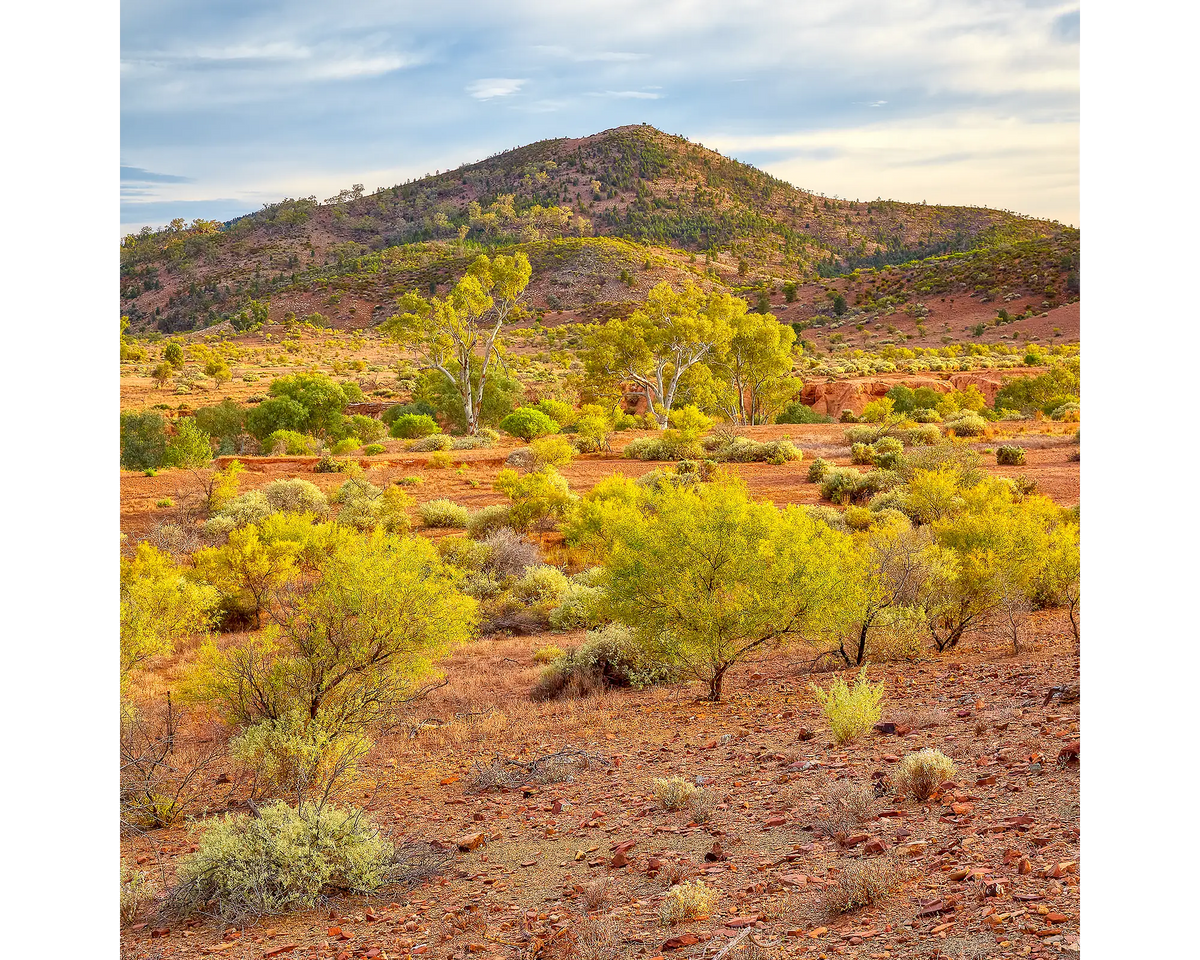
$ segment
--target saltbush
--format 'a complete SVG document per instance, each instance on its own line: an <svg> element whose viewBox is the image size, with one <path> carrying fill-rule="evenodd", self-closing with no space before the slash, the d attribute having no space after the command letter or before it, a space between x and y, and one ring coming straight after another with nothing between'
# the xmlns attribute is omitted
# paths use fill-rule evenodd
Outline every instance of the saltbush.
<svg viewBox="0 0 1200 960"><path fill-rule="evenodd" d="M467 508L447 499L436 499L421 504L417 510L424 526L432 528L466 528L469 520L469 512Z"/></svg>
<svg viewBox="0 0 1200 960"><path fill-rule="evenodd" d="M393 438L406 439L417 439L441 433L439 426L431 416L419 414L404 414L395 418L391 423L389 432Z"/></svg>
<svg viewBox="0 0 1200 960"><path fill-rule="evenodd" d="M946 426L954 431L956 436L967 437L974 437L983 435L987 428L987 420L975 413L964 413L960 410L959 415L946 419Z"/></svg>
<svg viewBox="0 0 1200 960"><path fill-rule="evenodd" d="M843 504L851 502L862 480L862 475L852 468L839 468L835 467L828 470L821 481L820 494L822 498L834 503Z"/></svg>
<svg viewBox="0 0 1200 960"><path fill-rule="evenodd" d="M272 511L296 513L311 513L323 517L328 511L328 502L324 493L312 482L299 478L273 480L262 487L261 492L266 499Z"/></svg>
<svg viewBox="0 0 1200 960"><path fill-rule="evenodd" d="M498 504L483 507L472 513L469 518L466 529L468 536L474 539L481 539L498 530L509 526L510 520L511 506Z"/></svg>
<svg viewBox="0 0 1200 960"><path fill-rule="evenodd" d="M998 465L1007 465L1011 466L1022 465L1026 464L1026 452L1024 448L1014 445L1002 445L996 449L996 459Z"/></svg>
<svg viewBox="0 0 1200 960"><path fill-rule="evenodd" d="M434 434L408 442L407 449L413 452L449 451L453 446L453 439L449 436L441 434Z"/></svg>
<svg viewBox="0 0 1200 960"><path fill-rule="evenodd" d="M227 922L249 916L277 915L288 911L313 908L323 895L331 893L370 893L387 882L394 855L393 845L383 838L361 810L330 805L294 807L280 801L260 808L255 815L231 813L211 822L197 842L197 850L179 861L176 884L168 897L168 906L176 913L188 915L203 911Z"/></svg>
<svg viewBox="0 0 1200 960"><path fill-rule="evenodd" d="M595 695L610 687L626 687L641 688L678 679L678 672L672 667L648 657L636 641L633 631L621 624L611 624L605 627L589 631L582 646L571 650L545 668L531 692L531 697L538 701Z"/></svg>
<svg viewBox="0 0 1200 960"><path fill-rule="evenodd" d="M808 482L817 483L823 481L829 471L834 465L831 461L821 458L816 458L811 463L808 470L807 477Z"/></svg>

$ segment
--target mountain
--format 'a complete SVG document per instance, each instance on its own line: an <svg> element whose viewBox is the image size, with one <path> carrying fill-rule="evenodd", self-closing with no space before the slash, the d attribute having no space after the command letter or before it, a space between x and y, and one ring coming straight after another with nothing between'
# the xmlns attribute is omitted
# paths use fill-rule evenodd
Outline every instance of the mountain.
<svg viewBox="0 0 1200 960"><path fill-rule="evenodd" d="M121 248L121 309L135 329L189 330L243 317L249 300L269 300L272 321L293 313L343 327L363 326L387 316L395 296L414 287L424 292L451 283L480 252L522 248L535 266L528 301L535 311L561 311L561 320L602 318L627 312L660 279L717 283L748 294L796 282L817 311L834 292L827 280L866 270L957 254L973 255L970 278L951 281L1001 292L1012 261L1033 263L1020 249L1038 249L1039 290L1054 287L1058 299L1071 297L1069 274L1078 272L1078 231L1058 224L985 208L835 199L804 190L684 139L645 125L620 127L580 139L549 139L414 181L368 193L359 185L321 203L314 197L284 200L227 223L175 221L170 227L126 237ZM938 284L946 269L906 270L899 290L893 276L888 296L905 296L910 281Z"/></svg>

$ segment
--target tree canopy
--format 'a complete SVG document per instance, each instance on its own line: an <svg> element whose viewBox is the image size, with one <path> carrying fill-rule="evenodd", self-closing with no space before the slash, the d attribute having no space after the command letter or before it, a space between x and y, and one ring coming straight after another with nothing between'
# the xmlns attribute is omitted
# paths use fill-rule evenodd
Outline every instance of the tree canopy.
<svg viewBox="0 0 1200 960"><path fill-rule="evenodd" d="M532 274L531 264L523 251L510 256L502 255L490 260L485 256L478 257L446 298L424 297L411 292L397 299L398 312L381 326L397 343L415 350L426 369L437 371L459 392L467 433L477 433L491 366L499 357L498 337L504 324L513 317Z"/></svg>

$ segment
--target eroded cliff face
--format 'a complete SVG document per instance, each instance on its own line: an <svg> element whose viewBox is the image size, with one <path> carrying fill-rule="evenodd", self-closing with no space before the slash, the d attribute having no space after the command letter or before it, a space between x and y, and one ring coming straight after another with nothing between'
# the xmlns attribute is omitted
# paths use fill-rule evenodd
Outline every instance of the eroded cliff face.
<svg viewBox="0 0 1200 960"><path fill-rule="evenodd" d="M804 383L799 396L800 401L821 413L837 418L844 409L859 415L869 402L881 398L894 387L903 385L913 389L927 387L942 393L965 389L970 385L976 386L990 406L1006 379L1024 375L1035 375L1039 371L1018 368L1000 371L978 371L915 375L894 374L866 378L809 380ZM626 392L623 399L623 408L628 414L641 415L647 410L643 393Z"/></svg>
<svg viewBox="0 0 1200 960"><path fill-rule="evenodd" d="M927 387L943 393L964 389L969 385L975 385L991 405L1006 377L1012 377L1016 371L978 371L946 374L939 376L896 376L840 380L811 381L804 383L799 400L821 413L837 417L846 409L859 415L868 403L885 395L890 389L901 384L913 389Z"/></svg>

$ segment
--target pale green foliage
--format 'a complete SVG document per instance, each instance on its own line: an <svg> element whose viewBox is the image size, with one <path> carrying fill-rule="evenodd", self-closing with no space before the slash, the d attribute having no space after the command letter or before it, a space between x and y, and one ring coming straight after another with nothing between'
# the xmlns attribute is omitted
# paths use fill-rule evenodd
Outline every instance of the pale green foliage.
<svg viewBox="0 0 1200 960"><path fill-rule="evenodd" d="M879 721L882 714L881 704L885 693L884 683L870 684L864 666L851 687L841 676L836 676L827 691L813 684L810 689L825 713L835 741L839 744L847 743L865 734Z"/></svg>
<svg viewBox="0 0 1200 960"><path fill-rule="evenodd" d="M565 630L598 627L604 620L601 603L605 593L601 587L587 585L573 578L559 600L558 606L549 613L549 622L554 629Z"/></svg>
<svg viewBox="0 0 1200 960"><path fill-rule="evenodd" d="M747 437L739 436L729 439L707 438L703 444L708 456L715 461L724 462L763 462L779 465L802 460L803 454L790 440L784 439L762 442L753 440Z"/></svg>
<svg viewBox="0 0 1200 960"><path fill-rule="evenodd" d="M274 508L262 490L253 490L229 499L216 513L217 516L230 520L237 527L258 523L273 512Z"/></svg>
<svg viewBox="0 0 1200 960"><path fill-rule="evenodd" d="M953 430L955 436L970 437L982 436L987 430L987 422L981 417L972 413L969 413L952 418L946 418L946 427Z"/></svg>
<svg viewBox="0 0 1200 960"><path fill-rule="evenodd" d="M511 507L503 504L497 504L482 507L470 515L466 528L468 536L474 539L482 539L498 529L509 526L510 522Z"/></svg>
<svg viewBox="0 0 1200 960"><path fill-rule="evenodd" d="M781 511L771 504L752 502L743 484L726 480L692 489L669 487L655 494L648 515L630 511L613 537L605 583L611 615L634 628L641 641L665 662L677 663L685 672L709 684L711 699L719 701L724 674L737 661L789 640L814 627L837 627L847 616L839 601L845 567L854 558L851 538L811 519L803 510L791 507Z"/></svg>
<svg viewBox="0 0 1200 960"><path fill-rule="evenodd" d="M556 605L564 598L570 586L570 581L558 568L545 564L529 567L513 589L514 597L520 602L531 605L547 604Z"/></svg>
<svg viewBox="0 0 1200 960"><path fill-rule="evenodd" d="M414 452L448 451L454 447L454 439L444 434L435 434L412 441L407 445L407 449Z"/></svg>
<svg viewBox="0 0 1200 960"><path fill-rule="evenodd" d="M469 520L469 512L467 508L447 499L437 499L420 504L418 511L419 515L424 526L432 528L466 528Z"/></svg>
<svg viewBox="0 0 1200 960"><path fill-rule="evenodd" d="M955 777L956 767L952 760L940 751L932 748L925 748L906 755L900 761L892 778L894 786L901 795L910 795L919 802L929 798L939 785Z"/></svg>
<svg viewBox="0 0 1200 960"><path fill-rule="evenodd" d="M261 808L256 816L232 813L210 822L198 840L196 852L181 859L169 901L176 912L186 915L203 909L228 922L247 916L266 916L315 907L322 894L338 892L370 893L388 881L394 850L360 810L329 805L294 808L281 801Z"/></svg>
<svg viewBox="0 0 1200 960"><path fill-rule="evenodd" d="M326 497L318 487L310 481L299 478L273 480L261 488L261 492L273 511L297 513L309 513L323 517L328 511L328 502Z"/></svg>
<svg viewBox="0 0 1200 960"><path fill-rule="evenodd" d="M178 640L206 629L211 625L212 613L219 599L217 591L210 585L191 579L166 555L147 543L139 543L135 558L120 560L120 663L122 682L130 671L151 657L169 654Z"/></svg>
<svg viewBox="0 0 1200 960"><path fill-rule="evenodd" d="M637 642L632 631L623 624L614 623L588 632L583 644L562 654L543 671L530 695L536 700L547 700L570 696L585 696L600 692L609 686L641 688L677 680L679 675L671 668L657 661Z"/></svg>

